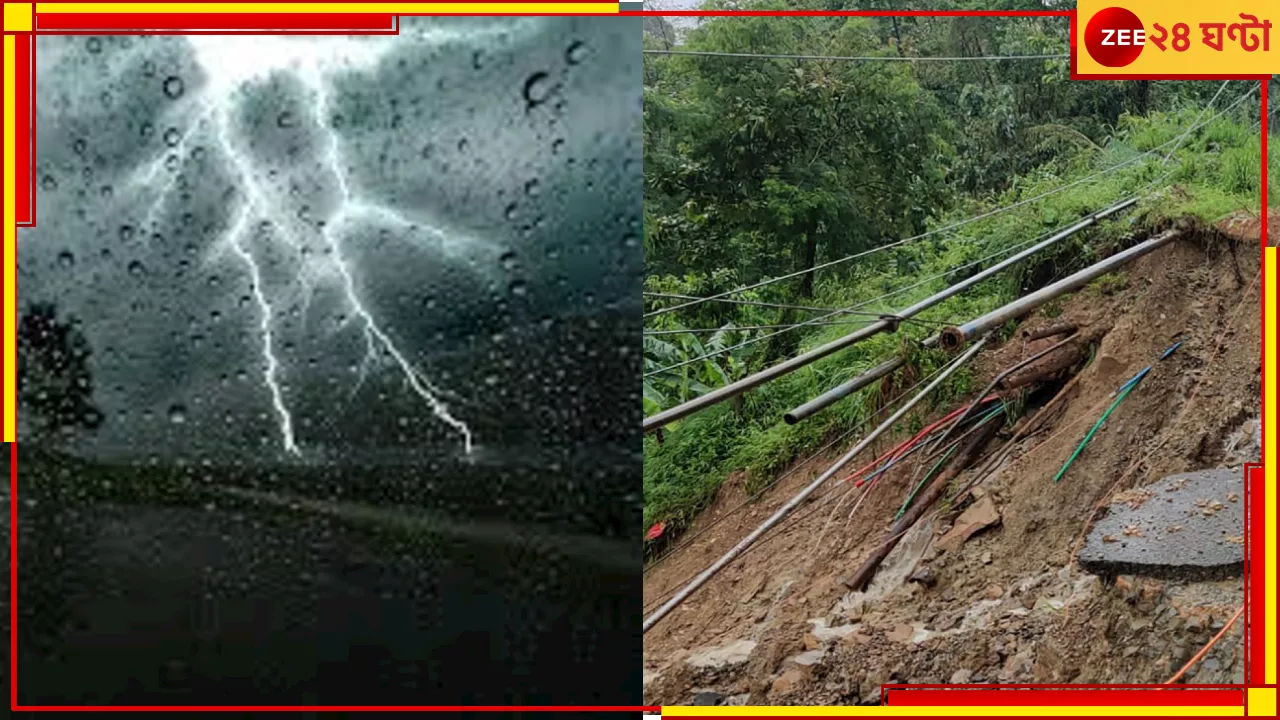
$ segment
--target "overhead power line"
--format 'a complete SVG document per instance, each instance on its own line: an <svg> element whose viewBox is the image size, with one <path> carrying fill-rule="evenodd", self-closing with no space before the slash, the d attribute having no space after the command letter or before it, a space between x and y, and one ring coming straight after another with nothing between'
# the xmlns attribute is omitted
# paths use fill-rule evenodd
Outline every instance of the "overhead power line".
<svg viewBox="0 0 1280 720"><path fill-rule="evenodd" d="M772 303L724 298L720 298L715 302L782 309L791 309L808 311L827 312L834 308ZM680 294L652 292L646 291L641 294L646 297L665 299L688 300L699 300L698 296Z"/></svg>
<svg viewBox="0 0 1280 720"><path fill-rule="evenodd" d="M954 294L1032 251L1028 250L1004 261L902 312L884 316L881 320L844 337L765 370L645 419L644 426L646 432L752 387L826 355L844 346L861 340L874 333L876 328L887 329L893 326L886 319L902 320L910 317L944 297ZM1195 128L1201 127L1233 109L1250 97L1259 86L1254 86L1231 104L1205 121L1195 123L1177 136L1147 151L1107 169L1064 185L1035 197L983 214L988 216L1063 190L1155 154L1173 143L1175 151ZM676 363L644 374L645 379L752 344L798 328L827 320L842 312L838 310L780 330L776 331L724 348ZM1132 197L1109 209L1098 213L1062 232L1067 234L1133 203L1149 192L1152 186L1171 174L1171 170L1144 187L1140 196ZM882 298L878 298L847 309L860 308ZM1207 107L1211 107L1221 93L1221 87ZM1197 115L1197 120L1204 115L1203 111ZM959 223L971 222L974 218Z"/></svg>
<svg viewBox="0 0 1280 720"><path fill-rule="evenodd" d="M848 308L837 310L833 314L864 314L882 317L889 312L873 313L861 313L856 309L872 305L928 284L936 280L948 277L982 264L998 257L1011 254L1044 240L1058 231L1051 231L1036 238L1002 249L973 261L925 278L917 282L895 289L877 297L862 301ZM784 332L802 327L810 327L862 323L866 321L821 321L823 317L830 317L830 314L816 319L772 327L760 326L756 329L765 329L782 328ZM694 362L772 337L781 332L751 339L738 345L687 361ZM711 329L698 330L645 331L643 335L655 335L689 333L712 331ZM672 368L652 372L658 374ZM748 328L730 328L736 330L742 330ZM1065 224L1060 230L1070 226Z"/></svg>
<svg viewBox="0 0 1280 720"><path fill-rule="evenodd" d="M851 334L784 362L645 419L644 428L647 432L757 385L860 340L878 331L893 326L885 318ZM797 324L791 328L776 331L709 353L645 373L642 377L647 378L756 343L794 329L826 320L842 312L838 310ZM1157 153L1175 142L1179 145L1190 135L1185 131L1176 137L1108 169L1065 185L1036 197L1057 192ZM955 286L925 302L931 304L933 300L954 293L1011 262L1010 258ZM1231 104L1208 119L1189 128L1201 127L1230 111L1252 95L1259 87L1254 86ZM920 308L919 304L912 309L884 317L899 319L917 314ZM1142 195L1150 192L1150 188L1174 171L1170 170L1142 189ZM1126 206L1139 198L1134 197L1121 203ZM1103 212L1108 215L1120 206ZM862 303L852 307L857 308L870 303ZM1020 204L1036 199L1031 197ZM1002 209L985 214L994 214ZM1100 214L1092 217L1099 220Z"/></svg>
<svg viewBox="0 0 1280 720"><path fill-rule="evenodd" d="M910 237L823 263L815 266L719 293L715 295L686 302L646 313L643 317L648 318L763 287L841 264L959 228L1041 200L1106 175L1133 164L1160 151L1176 142L1181 144L1182 134L1129 159L1026 199L1004 206ZM1208 119L1188 127L1191 132L1204 126L1233 109L1257 91L1256 85L1231 104Z"/></svg>
<svg viewBox="0 0 1280 720"><path fill-rule="evenodd" d="M651 55L713 57L752 59L770 59L816 61L874 61L907 62L1008 61L1055 59L1070 58L1068 53L1001 56L845 56L753 53L698 51L663 50L651 49L642 52Z"/></svg>
<svg viewBox="0 0 1280 720"><path fill-rule="evenodd" d="M837 308L783 304L763 302L738 300L719 298L714 301L718 302L781 309L787 309L827 313L825 317L829 317L833 311L838 313L864 316L876 319L880 318L883 313L875 312L861 311L849 308ZM694 300L700 300L697 296L663 293L644 292L642 296L673 299ZM892 293L865 302L853 307L858 307L875 302L876 300L889 297Z"/></svg>
<svg viewBox="0 0 1280 720"><path fill-rule="evenodd" d="M798 326L798 322L788 324L762 325L745 325L741 326L731 325L715 328L700 328L692 329L688 328L671 330L647 330L642 332L642 336L662 336L688 334L711 334L721 332L737 332L772 329L791 328ZM858 324L866 323L866 320L847 320L843 321L829 321L809 324L811 326L832 326Z"/></svg>
<svg viewBox="0 0 1280 720"><path fill-rule="evenodd" d="M1099 221L1136 203L1138 198L1132 197L1103 210L1097 211L1050 237L906 308L901 309L879 321L774 365L646 418L643 423L644 432L649 432L784 375L882 332L893 332L902 319L910 318L964 291L1038 252Z"/></svg>
<svg viewBox="0 0 1280 720"><path fill-rule="evenodd" d="M1190 134L1204 115L1211 110L1216 103L1218 99L1231 81L1229 79L1224 81L1206 106L1201 109L1192 125L1186 130L1178 136L1176 144L1166 153L1161 162L1161 166L1166 165L1173 155Z"/></svg>
<svg viewBox="0 0 1280 720"><path fill-rule="evenodd" d="M756 337L657 369L644 373L643 378L656 376L772 338L802 327L811 327L838 323L825 322L836 316L849 314L874 316L879 319L873 322L885 322L887 317L895 322L929 325L946 325L951 323L925 320L912 317L913 312L895 313L868 313L858 309L878 303L891 297L915 288L932 280L952 274L983 262L985 258L950 270L917 283L853 305L846 308L836 309L808 320L785 326L780 330ZM972 277L960 284L973 282Z"/></svg>

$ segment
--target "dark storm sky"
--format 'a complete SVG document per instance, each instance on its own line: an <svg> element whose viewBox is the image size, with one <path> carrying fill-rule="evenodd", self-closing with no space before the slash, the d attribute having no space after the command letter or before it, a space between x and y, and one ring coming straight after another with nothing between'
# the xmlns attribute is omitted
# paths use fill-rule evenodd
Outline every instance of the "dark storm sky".
<svg viewBox="0 0 1280 720"><path fill-rule="evenodd" d="M457 454L461 439L412 393L395 359L380 351L377 364L365 364L367 341L340 271L349 271L359 300L404 357L442 390L453 415L474 427L481 450L533 441L530 418L555 397L572 404L575 390L563 367L580 365L592 350L559 347L578 325L634 316L638 339L640 248L640 24L626 18L407 19L398 38L210 38L205 44L180 37L39 37L37 45L38 227L19 234L19 305L48 300L80 319L92 349L96 401L108 418L102 429L75 442L78 451L103 456L319 461L341 451ZM261 320L246 263L228 241L228 232L251 197L260 199L239 240L262 273L261 291L272 306L271 331L281 393L304 457L290 460L283 451L281 424L264 381ZM335 257L323 237L328 223L342 256Z"/></svg>

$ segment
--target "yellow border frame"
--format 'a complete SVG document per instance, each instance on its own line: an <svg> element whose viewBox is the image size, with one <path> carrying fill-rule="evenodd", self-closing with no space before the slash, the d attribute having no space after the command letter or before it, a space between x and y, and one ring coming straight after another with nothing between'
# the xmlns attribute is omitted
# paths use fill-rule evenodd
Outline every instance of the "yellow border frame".
<svg viewBox="0 0 1280 720"><path fill-rule="evenodd" d="M1132 706L1056 707L978 706L940 707L663 707L662 715L674 717L690 716L721 717L754 716L765 717L827 716L866 717L914 717L927 716L950 717L989 717L1012 716L1059 717L1124 716L1147 717L1244 717L1245 707L1136 707Z"/></svg>
<svg viewBox="0 0 1280 720"><path fill-rule="evenodd" d="M1263 375L1263 405L1265 497L1264 535L1268 561L1262 569L1265 586L1265 617L1269 619L1270 631L1265 638L1265 684L1273 686L1277 684L1277 597L1277 568L1280 564L1280 558L1277 554L1277 521L1276 440L1277 359L1276 355L1277 333L1277 247L1267 247L1263 252L1263 300L1262 317ZM1274 686L1270 691L1270 699L1262 707L1270 707L1269 715L1276 715L1276 694ZM1269 148L1269 152L1280 152L1280 147ZM1269 242L1278 242L1280 238L1269 238ZM1269 188L1264 186L1261 191L1266 194ZM1280 207L1270 212L1280 213Z"/></svg>
<svg viewBox="0 0 1280 720"><path fill-rule="evenodd" d="M16 37L5 34L3 38L3 236L4 247L3 293L4 327L3 358L4 442L16 441L16 261L16 162L15 114L16 98ZM8 31L9 10L6 5L5 20Z"/></svg>
<svg viewBox="0 0 1280 720"><path fill-rule="evenodd" d="M34 4L39 13L179 13L386 13L406 15L418 14L435 15L481 13L586 14L618 14L618 2L545 3L498 2L494 3L397 3L393 2L307 3L249 2L207 3L96 3L51 2Z"/></svg>

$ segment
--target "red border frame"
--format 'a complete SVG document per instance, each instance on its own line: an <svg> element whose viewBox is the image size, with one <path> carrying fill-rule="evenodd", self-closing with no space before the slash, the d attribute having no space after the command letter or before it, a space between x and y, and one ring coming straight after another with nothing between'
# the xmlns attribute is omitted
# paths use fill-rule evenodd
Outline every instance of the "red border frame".
<svg viewBox="0 0 1280 720"><path fill-rule="evenodd" d="M35 34L145 34L332 34L390 35L399 34L398 16L389 14L354 14L344 13L303 15L298 13L201 13L179 14L125 13L35 13L33 26Z"/></svg>
<svg viewBox="0 0 1280 720"><path fill-rule="evenodd" d="M1165 706L1230 707L1243 705L1246 691L1243 686L1191 685L1167 688L1147 685L1111 686L1028 684L946 685L922 685L887 685L882 688L883 704L893 706L937 707L942 706L1075 706L1086 707L1109 706L1152 707Z"/></svg>
<svg viewBox="0 0 1280 720"><path fill-rule="evenodd" d="M761 16L823 16L878 17L1053 17L1066 17L1074 14L1074 10L1043 11L991 10L866 10L820 11L803 10L771 11L725 10L721 11L683 10L644 10L640 11L619 11L618 16L674 16L717 17L740 16L744 17Z"/></svg>
<svg viewBox="0 0 1280 720"><path fill-rule="evenodd" d="M882 703L887 703L889 690L894 690L894 697L907 700L908 705L957 706L970 705L1077 706L1140 705L1135 702L1117 702L1117 693L1140 692L1150 697L1148 705L1241 705L1248 715L1247 689L1251 687L1277 687L1265 684L1265 619L1260 615L1249 615L1250 606L1265 607L1265 584L1249 582L1250 568L1263 559L1250 553L1261 552L1265 546L1265 528L1260 522L1250 525L1245 537L1245 621L1244 644L1245 684L1213 685L1162 685L1086 684L1063 685L1041 684L1003 685L882 685ZM1267 112L1269 75L1176 74L1156 75L1084 75L1077 72L1076 39L1076 9L1065 11L857 11L828 12L816 11L713 11L621 12L625 15L691 16L952 16L1017 17L1069 17L1070 80L1253 80L1261 83L1261 213L1263 218L1259 251L1263 256L1268 242L1267 218ZM1246 521L1251 516L1264 517L1264 475L1262 464L1248 464L1245 469L1245 497ZM1042 697L1032 702L1025 700L1026 692L1014 697L1014 689L1037 690ZM1265 275L1258 309L1263 316L1263 342L1267 340L1262 300L1265 296ZM1187 693L1196 691L1213 694L1189 703ZM1263 442L1267 443L1265 423L1261 428ZM1266 392L1264 379L1259 405ZM1011 696L1006 699L996 693Z"/></svg>
<svg viewBox="0 0 1280 720"><path fill-rule="evenodd" d="M18 71L29 65L30 71L20 73L18 81L18 131L30 134L30 145L19 142L18 161L26 163L26 179L18 193L20 226L35 226L35 56L31 35L51 34L398 34L398 20L390 30L372 28L373 18L396 18L389 15L292 15L302 22L292 27L263 29L260 15L218 14L217 25L244 24L240 29L213 29L213 19L202 15L165 14L145 16L155 30L133 30L117 16L109 18L99 13L63 14L57 22L57 28L42 27L33 6L32 32L11 32L29 52L20 55ZM1132 692L1162 697L1147 704L1188 704L1187 692L1231 692L1244 707L1245 687L1274 687L1255 682L1248 685L1163 687L1146 685L1020 685L991 686L883 685L882 698L893 689L895 698L922 701L918 704L975 705L1029 705L1010 691L1016 688L1037 689L1047 697L1034 705L1112 705L1117 693ZM175 711L273 712L278 711L585 711L660 712L657 706L148 706L18 706L16 620L17 532L11 532L11 711L117 711L140 712ZM1195 74L1146 76L1113 75L1089 76L1076 73L1075 11L917 11L621 11L619 16L901 16L1068 17L1070 22L1070 79L1160 79L1183 80L1234 79L1262 81L1262 253L1267 245L1267 79L1265 75L1224 76ZM1249 613L1249 606L1261 607L1266 587L1248 583L1249 569L1263 559L1254 554L1263 548L1264 527L1252 525L1246 535L1246 680L1263 680L1265 618ZM1246 518L1261 512L1263 474L1260 464L1246 467ZM17 443L11 444L11 527L17 528ZM516 16L542 13L463 13L458 16ZM1226 695L1199 697L1194 704L1215 704ZM1007 701L994 696L1003 688ZM341 28L335 17L351 24ZM29 222L22 222L25 207Z"/></svg>
<svg viewBox="0 0 1280 720"><path fill-rule="evenodd" d="M15 97L26 101L19 101L15 117L15 142L17 153L15 160L15 199L16 221L18 226L34 226L36 213L35 203L37 182L35 162L36 153L35 138L35 106L34 97L35 75L35 62L34 39L28 34L15 36L16 65L15 72ZM24 168L26 177L24 182L23 174Z"/></svg>
<svg viewBox="0 0 1280 720"><path fill-rule="evenodd" d="M398 15L306 14L133 14L71 13L59 15L54 27L48 27L48 18L55 16L35 14L31 32L5 32L14 36L18 48L29 52L19 53L16 95L17 137L25 133L32 138L28 147L19 141L17 162L24 164L27 179L17 190L20 226L35 227L36 178L35 173L35 68L33 35L146 34L218 34L390 35L399 33ZM364 711L391 712L660 712L659 706L550 706L300 705L260 705L204 706L195 705L115 706L88 705L74 706L20 705L18 700L17 665L17 531L10 533L11 566L10 571L10 710L45 712L156 712L179 711L243 712L341 712ZM10 528L17 528L17 443L10 443ZM155 30L138 31L130 28L131 21L140 24L143 20ZM21 222L24 205L30 222ZM523 15L519 13L491 13L497 16ZM16 177L23 178L21 165ZM40 18L47 18L42 28Z"/></svg>

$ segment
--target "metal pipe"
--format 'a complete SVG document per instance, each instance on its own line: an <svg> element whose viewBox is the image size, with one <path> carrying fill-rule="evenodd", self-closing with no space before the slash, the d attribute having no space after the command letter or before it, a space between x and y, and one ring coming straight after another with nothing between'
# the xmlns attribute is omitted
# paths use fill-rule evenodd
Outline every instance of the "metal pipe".
<svg viewBox="0 0 1280 720"><path fill-rule="evenodd" d="M866 372L829 390L786 413L783 420L788 424L795 424L895 371L905 364L905 358L896 357L888 361L872 368Z"/></svg>
<svg viewBox="0 0 1280 720"><path fill-rule="evenodd" d="M647 433L743 393L847 347L862 341L892 327L893 323L883 320L878 320L850 334L801 354L795 357L742 379L711 391L675 407L645 418L643 422L643 431Z"/></svg>
<svg viewBox="0 0 1280 720"><path fill-rule="evenodd" d="M641 633L646 632L744 551L797 507L810 495L829 479L834 476L854 457L890 428L919 402L944 382L951 375L975 356L988 339L984 337L963 354L957 358L926 387L848 451L816 479L787 502L760 525L644 620Z"/></svg>
<svg viewBox="0 0 1280 720"><path fill-rule="evenodd" d="M1163 233L1109 257L1070 276L1027 295L991 312L957 327L946 327L941 334L941 344L944 349L954 352L963 347L967 340L998 327L1008 321L1023 316L1052 299L1073 291L1137 258L1156 250L1182 235L1183 229L1177 228Z"/></svg>
<svg viewBox="0 0 1280 720"><path fill-rule="evenodd" d="M643 419L643 432L647 433L731 398L882 332L895 329L900 319L909 318L960 293L1033 254L1099 221L1136 203L1139 199L1134 197L1095 213L1046 239L990 267L915 304L844 336L769 368L719 388L674 407Z"/></svg>
<svg viewBox="0 0 1280 720"><path fill-rule="evenodd" d="M784 416L784 420L789 424L795 424L818 412L881 377L899 368L904 364L906 360L900 359L891 360L864 373L794 409ZM939 335L935 334L921 342L921 346L925 348L936 348L939 343ZM886 372L880 371L890 364L895 365Z"/></svg>

